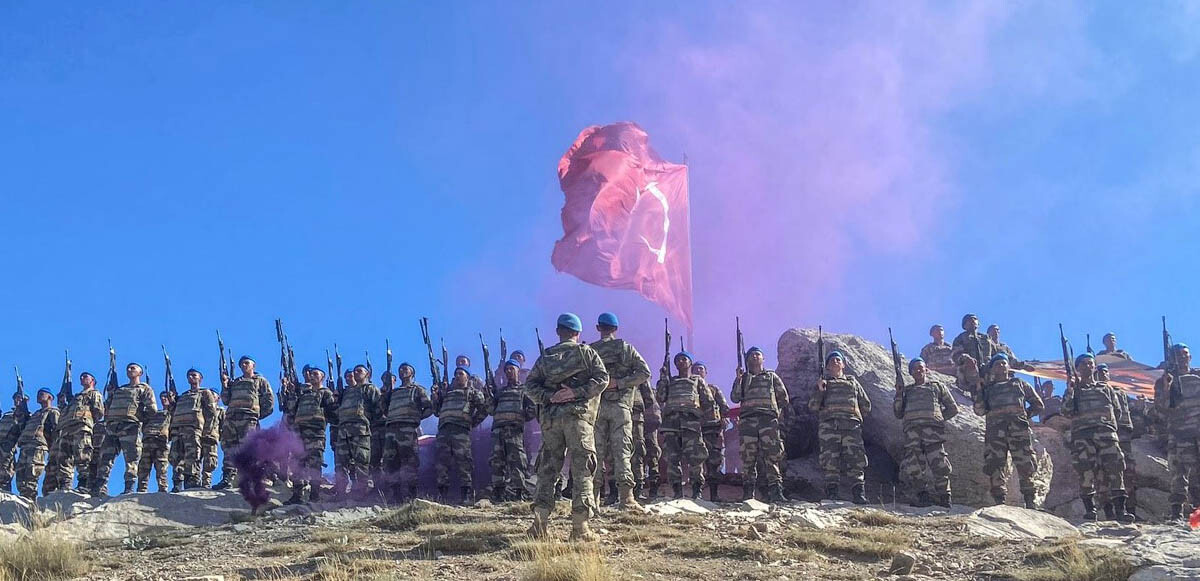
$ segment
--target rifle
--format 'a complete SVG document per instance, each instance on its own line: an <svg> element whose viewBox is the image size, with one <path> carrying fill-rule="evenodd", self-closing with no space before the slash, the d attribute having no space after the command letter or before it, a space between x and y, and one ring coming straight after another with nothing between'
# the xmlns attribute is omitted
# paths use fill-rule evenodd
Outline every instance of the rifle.
<svg viewBox="0 0 1200 581"><path fill-rule="evenodd" d="M232 370L228 368L226 359L225 358L225 346L221 337L219 330L216 331L219 351L219 374L224 375L231 379L232 379Z"/></svg>
<svg viewBox="0 0 1200 581"><path fill-rule="evenodd" d="M449 386L450 382L448 368L449 359L448 356L448 352L444 342L444 338L441 338L442 366L442 385L444 388Z"/></svg>
<svg viewBox="0 0 1200 581"><path fill-rule="evenodd" d="M744 360L744 341L743 334L740 328L740 317L735 317L736 340L737 358L737 369L743 370L745 369Z"/></svg>
<svg viewBox="0 0 1200 581"><path fill-rule="evenodd" d="M1069 341L1065 336L1061 322L1060 325L1060 339L1064 361L1064 367L1068 382L1067 391L1069 392L1079 387L1078 377L1073 364L1073 349L1071 349ZM1077 412L1078 401L1074 400ZM1066 394L1064 392L1064 400Z"/></svg>
<svg viewBox="0 0 1200 581"><path fill-rule="evenodd" d="M336 370L337 376L336 381L337 395L340 396L345 392L344 377L342 371L342 365L343 361L336 343L334 344L334 353L336 364Z"/></svg>
<svg viewBox="0 0 1200 581"><path fill-rule="evenodd" d="M109 340L109 370L104 391L106 396L113 390L120 386L116 371L116 355L110 338Z"/></svg>
<svg viewBox="0 0 1200 581"><path fill-rule="evenodd" d="M28 398L24 390L24 383L18 366L14 366L14 369L16 377L16 388L15 395L20 397L20 401L16 404L15 409L20 409L27 417L29 414Z"/></svg>
<svg viewBox="0 0 1200 581"><path fill-rule="evenodd" d="M281 319L275 321L278 340L280 344L281 356L281 369L280 373L281 385L277 404L280 411L284 411L285 401L293 393L299 382L294 363L294 352L283 329Z"/></svg>
<svg viewBox="0 0 1200 581"><path fill-rule="evenodd" d="M69 351L65 351L65 370L59 393L58 392L59 407L65 409L74 400L73 388L72 363L69 355Z"/></svg>
<svg viewBox="0 0 1200 581"><path fill-rule="evenodd" d="M508 360L508 353L507 344L504 338L502 327L499 334L500 355L501 365Z"/></svg>
<svg viewBox="0 0 1200 581"><path fill-rule="evenodd" d="M162 348L165 364L165 375L166 391L173 397L178 396L177 386L173 376L172 363L164 344Z"/></svg>
<svg viewBox="0 0 1200 581"><path fill-rule="evenodd" d="M369 351L364 350L365 362L365 366L368 371L368 378L373 377L373 367L370 360L369 355Z"/></svg>
<svg viewBox="0 0 1200 581"><path fill-rule="evenodd" d="M894 340L891 328L888 328L893 365L896 377L896 386L897 390L902 390L905 386L902 373L901 357L899 353L897 344Z"/></svg>
<svg viewBox="0 0 1200 581"><path fill-rule="evenodd" d="M327 369L326 388L333 392L335 388L334 371L334 367L332 358L328 349L326 347L327 363Z"/></svg>
<svg viewBox="0 0 1200 581"><path fill-rule="evenodd" d="M481 332L479 335L482 349L485 372L485 379L486 397L491 398L494 394L496 389L495 376L494 372L490 364L490 356L489 349L483 338Z"/></svg>
<svg viewBox="0 0 1200 581"><path fill-rule="evenodd" d="M385 346L386 368L385 375L388 379L384 381L385 387L389 387L387 384L389 379L394 385L395 381L395 377L392 372L393 362L393 353L390 347L390 339L385 339Z"/></svg>
<svg viewBox="0 0 1200 581"><path fill-rule="evenodd" d="M1087 353L1092 354L1094 355L1094 351L1091 345L1090 340L1090 333L1086 334L1086 347Z"/></svg>
<svg viewBox="0 0 1200 581"><path fill-rule="evenodd" d="M661 375L665 377L669 380L671 376L670 370L671 352L670 354L672 338L669 329L669 319L664 317L664 341L665 347L664 358L661 371Z"/></svg>
<svg viewBox="0 0 1200 581"><path fill-rule="evenodd" d="M540 336L540 331L535 326L535 335L537 339L537 343L540 357L545 355L545 348L542 340Z"/></svg>
<svg viewBox="0 0 1200 581"><path fill-rule="evenodd" d="M1170 374L1174 366L1177 375L1181 375L1185 371L1180 369L1179 361L1172 348L1172 339L1167 329L1165 316L1162 316L1162 336L1164 356L1164 374ZM1178 396L1181 390L1177 389L1177 384L1174 379L1171 384L1166 386L1168 393L1168 408L1175 408L1177 404Z"/></svg>
<svg viewBox="0 0 1200 581"><path fill-rule="evenodd" d="M823 329L819 324L818 331L817 349L818 361L818 379L823 378L825 374L825 350L823 338Z"/></svg>
<svg viewBox="0 0 1200 581"><path fill-rule="evenodd" d="M435 389L438 383L438 376L437 361L434 354L430 335L428 329L428 318L422 317L419 321L421 329L423 340L427 348L427 351L431 376L431 391Z"/></svg>

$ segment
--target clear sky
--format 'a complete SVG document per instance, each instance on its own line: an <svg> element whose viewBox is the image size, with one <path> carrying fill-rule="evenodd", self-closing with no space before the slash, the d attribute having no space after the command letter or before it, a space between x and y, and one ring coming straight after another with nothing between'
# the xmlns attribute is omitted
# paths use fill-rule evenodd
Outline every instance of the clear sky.
<svg viewBox="0 0 1200 581"><path fill-rule="evenodd" d="M511 345L532 349L532 327L548 330L557 311L576 310L587 320L612 308L654 366L661 360L662 311L629 293L593 288L552 270L548 253L561 233L555 163L583 126L625 120L641 123L664 158L690 162L697 324L695 348L721 384L732 373L733 316L741 314L748 342L771 347L786 327L815 325L883 340L892 325L906 354L918 352L931 322L943 322L952 336L964 311L998 324L1018 355L1051 359L1058 351L1056 323L1064 322L1077 343L1112 329L1140 361L1159 361L1158 316L1169 315L1176 338L1195 341L1200 315L1192 306L1200 158L1200 8L1196 3L1047 3L856 3L819 8L802 3L377 3L370 6L320 3L89 4L7 3L0 11L0 261L9 279L0 289L0 363L21 365L29 387L58 387L63 348L70 348L77 368L103 374L109 336L123 361L143 361L160 378L162 342L170 348L179 371L197 365L214 381L215 328L238 354L250 353L275 383L278 359L271 320L282 316L302 361L321 361L335 340L352 363L367 348L380 368L384 338L390 336L398 358L424 364L416 318L425 314L454 351L479 356L475 332L505 329Z"/></svg>

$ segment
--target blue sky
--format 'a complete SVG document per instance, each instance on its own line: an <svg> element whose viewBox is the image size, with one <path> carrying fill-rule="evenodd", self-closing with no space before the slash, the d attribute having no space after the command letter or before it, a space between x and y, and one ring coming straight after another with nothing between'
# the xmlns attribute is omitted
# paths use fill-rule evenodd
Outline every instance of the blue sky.
<svg viewBox="0 0 1200 581"><path fill-rule="evenodd" d="M335 341L352 362L366 348L381 362L384 338L390 336L399 361L423 356L415 319L426 315L455 352L478 353L475 332L507 329L511 345L532 348L532 328L571 308L588 318L615 309L650 361L659 360L661 311L627 293L594 288L552 271L548 253L561 232L555 165L580 129L590 124L632 119L643 125L664 157L691 162L698 350L723 382L732 370L732 316L741 315L751 343L771 346L786 327L818 325L881 340L892 326L906 353L918 352L933 321L953 329L967 310L1000 324L1017 354L1050 358L1056 354L1058 321L1077 336L1115 330L1140 360L1158 362L1158 315L1167 314L1180 340L1200 323L1192 299L1200 118L1200 8L1166 2L1151 8L1120 3L851 5L825 9L779 2L732 6L721 3L606 4L404 3L358 6L307 3L59 6L28 2L0 8L0 228L5 272L0 363L21 365L29 386L58 386L63 348L70 348L78 370L104 371L109 336L123 361L144 361L161 374L160 342L169 346L179 370L195 364L213 376L216 327L237 353L253 353L273 382L277 372L272 319L282 316L301 360L318 361Z"/></svg>

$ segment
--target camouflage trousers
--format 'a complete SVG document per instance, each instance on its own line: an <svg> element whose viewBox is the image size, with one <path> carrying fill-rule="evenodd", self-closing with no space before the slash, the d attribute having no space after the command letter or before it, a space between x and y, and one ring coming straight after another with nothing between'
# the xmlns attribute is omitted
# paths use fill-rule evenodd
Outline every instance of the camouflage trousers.
<svg viewBox="0 0 1200 581"><path fill-rule="evenodd" d="M167 472L169 453L169 443L167 438L160 436L143 437L142 457L138 469L138 481L137 488L138 492L147 492L151 470L155 471L159 492L167 492Z"/></svg>
<svg viewBox="0 0 1200 581"><path fill-rule="evenodd" d="M708 453L703 440L700 419L681 413L672 413L664 416L663 424L660 429L664 437L664 450L667 461L668 480L673 485L683 483L684 462L688 466L689 483L703 485L705 479L704 468Z"/></svg>
<svg viewBox="0 0 1200 581"><path fill-rule="evenodd" d="M491 482L493 489L502 488L514 493L527 494L529 477L527 471L527 458L524 446L524 425L507 425L509 426L493 427L492 433L493 445L489 461L491 472Z"/></svg>
<svg viewBox="0 0 1200 581"><path fill-rule="evenodd" d="M83 489L87 489L91 486L89 480L89 468L93 454L92 434L86 430L70 434L60 433L52 448L50 456L51 460L50 466L55 472L57 481L61 488L69 488L77 470L79 479L78 486Z"/></svg>
<svg viewBox="0 0 1200 581"><path fill-rule="evenodd" d="M905 426L903 431L905 439L900 469L904 484L915 492L925 491L941 494L949 494L952 468L948 455L944 447L944 424L927 423Z"/></svg>
<svg viewBox="0 0 1200 581"><path fill-rule="evenodd" d="M412 488L417 486L420 466L419 447L419 425L387 424L384 433L385 438L381 461L383 469L397 478L397 483L406 485Z"/></svg>
<svg viewBox="0 0 1200 581"><path fill-rule="evenodd" d="M131 493L137 476L142 449L142 444L140 436L140 424L133 422L107 423L105 436L99 450L100 462L94 487L102 496L107 492L108 480L117 455L123 453L125 461L124 480Z"/></svg>
<svg viewBox="0 0 1200 581"><path fill-rule="evenodd" d="M663 454L662 445L660 441L660 430L657 428L653 430L645 430L643 440L645 451L643 462L646 471L647 479L653 483L659 482L660 476L660 470Z"/></svg>
<svg viewBox="0 0 1200 581"><path fill-rule="evenodd" d="M643 483L645 478L646 438L644 427L644 420L641 419L641 414L635 413L631 415L631 442L632 446L630 466L632 475L636 485Z"/></svg>
<svg viewBox="0 0 1200 581"><path fill-rule="evenodd" d="M1125 495L1127 497L1126 506L1132 512L1136 506L1136 466L1132 448L1132 431L1125 429L1118 429L1119 446L1124 458L1124 470L1123 475ZM1102 502L1112 501L1110 495L1105 491L1101 490L1096 493Z"/></svg>
<svg viewBox="0 0 1200 581"><path fill-rule="evenodd" d="M473 471L474 467L470 433L469 429L457 426L448 425L439 427L435 441L437 456L435 468L438 487L446 487L450 485L450 472L453 467L458 476L460 486L466 487L473 486Z"/></svg>
<svg viewBox="0 0 1200 581"><path fill-rule="evenodd" d="M0 484L8 483L9 489L4 492L11 492L11 487L12 481L15 475L15 459L17 450L15 444L11 446L5 445L0 445Z"/></svg>
<svg viewBox="0 0 1200 581"><path fill-rule="evenodd" d="M189 486L195 486L200 485L201 462L201 444L199 432L195 427L172 427L171 432L168 460L173 470L173 481L177 486L185 483Z"/></svg>
<svg viewBox="0 0 1200 581"><path fill-rule="evenodd" d="M206 487L211 486L212 476L218 465L220 447L217 441L207 438L202 437L200 445L201 466L200 479L200 485Z"/></svg>
<svg viewBox="0 0 1200 581"><path fill-rule="evenodd" d="M55 467L61 461L58 443L59 438L56 437L49 445L46 463L47 468L44 472L44 476L42 484L42 494L45 495L58 490L59 488L58 473ZM69 482L67 486L69 489Z"/></svg>
<svg viewBox="0 0 1200 581"><path fill-rule="evenodd" d="M87 479L90 489L94 494L99 486L99 475L101 463L101 455L99 453L104 441L106 433L106 423L102 422L98 422L93 425L92 440L93 450L90 461L86 468L88 474Z"/></svg>
<svg viewBox="0 0 1200 581"><path fill-rule="evenodd" d="M1002 498L1007 494L1008 464L1010 455L1019 478L1020 489L1024 496L1035 492L1032 476L1036 470L1036 459L1032 447L1032 432L1029 424L1020 418L1010 417L993 418L989 417L985 421L985 442L983 471L988 476L992 498Z"/></svg>
<svg viewBox="0 0 1200 581"><path fill-rule="evenodd" d="M300 486L303 481L314 482L319 485L324 464L324 453L327 446L325 424L319 425L306 425L296 426L295 430L301 440L304 450L302 457L298 459L298 468L292 471L293 486Z"/></svg>
<svg viewBox="0 0 1200 581"><path fill-rule="evenodd" d="M237 469L233 462L234 452L248 436L251 433L259 429L259 420L257 416L252 414L227 412L226 419L222 427L221 440L221 446L225 452L224 462L222 467L224 480L232 483L236 483Z"/></svg>
<svg viewBox="0 0 1200 581"><path fill-rule="evenodd" d="M779 465L783 458L783 446L777 417L760 414L753 414L740 417L738 423L740 450L744 475L743 483L753 483L758 482L760 463L765 474L767 484L771 487L782 483Z"/></svg>
<svg viewBox="0 0 1200 581"><path fill-rule="evenodd" d="M342 492L347 481L359 486L365 486L369 467L370 455L370 428L368 424L360 422L350 422L339 427L338 438L334 450L337 465L338 479L337 488L338 492Z"/></svg>
<svg viewBox="0 0 1200 581"><path fill-rule="evenodd" d="M570 453L570 473L573 481L572 502L572 513L593 516L599 513L593 490L593 480L597 465L593 424L586 418L570 414L551 417L544 415L541 419L542 443L538 458L536 491L533 506L551 511L555 503L555 486L567 454Z"/></svg>
<svg viewBox="0 0 1200 581"><path fill-rule="evenodd" d="M706 478L716 483L722 473L721 469L724 463L725 455L725 447L724 424L708 427L702 427L702 436L707 452L707 456L705 467Z"/></svg>
<svg viewBox="0 0 1200 581"><path fill-rule="evenodd" d="M1080 492L1082 496L1094 495L1100 485L1105 487L1111 497L1124 495L1124 481L1123 476L1125 468L1124 457L1119 445L1119 441L1115 432L1107 432L1085 431L1081 433L1073 431L1071 441L1072 462L1080 479Z"/></svg>
<svg viewBox="0 0 1200 581"><path fill-rule="evenodd" d="M383 452L385 447L386 433L386 428L385 424L371 424L371 430L369 464L369 468L372 475L376 478L381 473Z"/></svg>
<svg viewBox="0 0 1200 581"><path fill-rule="evenodd" d="M605 477L604 462L608 462L611 472L611 477L620 487L632 487L634 483L633 473L631 467L633 448L633 429L630 411L616 402L601 400L594 427L595 445L598 462L594 485L602 486Z"/></svg>
<svg viewBox="0 0 1200 581"><path fill-rule="evenodd" d="M854 484L862 484L865 480L865 470L868 464L862 433L862 425L860 421L840 418L833 418L820 421L818 429L819 449L819 463L823 471L827 486L839 484L840 476L844 475Z"/></svg>
<svg viewBox="0 0 1200 581"><path fill-rule="evenodd" d="M1193 487L1197 486L1200 482L1200 438L1192 437L1171 436L1169 440L1168 464L1171 477L1171 488L1169 498L1169 502L1173 504L1184 504L1189 502L1189 491L1191 497L1190 502L1200 505L1200 498L1196 497L1196 491Z"/></svg>
<svg viewBox="0 0 1200 581"><path fill-rule="evenodd" d="M32 500L36 499L38 490L38 480L42 475L45 469L48 453L48 448L39 446L25 446L20 449L19 457L16 464L17 484L18 495Z"/></svg>

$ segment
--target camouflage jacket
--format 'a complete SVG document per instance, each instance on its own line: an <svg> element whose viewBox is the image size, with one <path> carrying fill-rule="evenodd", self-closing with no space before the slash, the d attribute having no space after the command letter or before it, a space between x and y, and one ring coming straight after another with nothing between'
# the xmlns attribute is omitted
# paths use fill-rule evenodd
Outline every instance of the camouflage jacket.
<svg viewBox="0 0 1200 581"><path fill-rule="evenodd" d="M408 425L416 425L433 414L433 405L423 386L414 382L398 384L392 389L384 400L384 409L383 414L387 424Z"/></svg>
<svg viewBox="0 0 1200 581"><path fill-rule="evenodd" d="M14 448L28 418L28 415L14 410L9 410L0 417L0 448L10 451Z"/></svg>
<svg viewBox="0 0 1200 581"><path fill-rule="evenodd" d="M105 409L103 398L99 391L93 388L79 392L60 415L59 432L66 435L74 435L85 432L90 433L95 423L103 418Z"/></svg>
<svg viewBox="0 0 1200 581"><path fill-rule="evenodd" d="M146 416L142 429L143 438L150 438L152 437L165 439L168 437L170 430L171 413L167 410L156 410Z"/></svg>
<svg viewBox="0 0 1200 581"><path fill-rule="evenodd" d="M949 389L938 381L927 380L921 384L910 384L897 391L893 403L893 410L896 417L903 420L903 428L925 425L943 425L945 421L957 415L959 409Z"/></svg>
<svg viewBox="0 0 1200 581"><path fill-rule="evenodd" d="M547 348L544 354L538 358L530 372L525 388L526 395L539 407L539 415L545 420L566 416L574 416L594 423L599 404L599 397L609 382L609 375L603 361L593 348L568 340ZM562 403L552 403L550 398L564 386L573 392L573 399Z"/></svg>
<svg viewBox="0 0 1200 581"><path fill-rule="evenodd" d="M1155 394L1154 407L1157 414L1165 419L1167 433L1176 437L1191 438L1200 437L1200 369L1191 369L1185 374L1174 373L1171 385L1164 385L1163 376L1155 382Z"/></svg>
<svg viewBox="0 0 1200 581"><path fill-rule="evenodd" d="M437 389L431 399L434 413L439 419L438 425L440 429L445 426L453 426L470 429L478 425L488 415L488 403L487 398L483 392L477 389L468 380L468 386L452 386L448 389Z"/></svg>
<svg viewBox="0 0 1200 581"><path fill-rule="evenodd" d="M725 397L721 389L717 385L706 382L712 404L705 412L702 422L702 427L710 429L724 427L726 418L729 416L729 407Z"/></svg>
<svg viewBox="0 0 1200 581"><path fill-rule="evenodd" d="M104 405L106 415L105 417L110 426L115 424L132 422L140 424L151 414L158 410L153 391L147 384L140 383L136 384L126 384L110 391Z"/></svg>
<svg viewBox="0 0 1200 581"><path fill-rule="evenodd" d="M1008 419L1017 419L1029 424L1030 417L1041 414L1045 406L1042 399L1027 382L1015 377L998 380L991 380L985 384L975 398L973 409L977 415L986 416L986 422Z"/></svg>
<svg viewBox="0 0 1200 581"><path fill-rule="evenodd" d="M230 379L221 391L221 400L230 415L253 415L259 419L263 419L270 415L275 404L275 396L267 379L256 372L252 377L241 377L234 379Z"/></svg>
<svg viewBox="0 0 1200 581"><path fill-rule="evenodd" d="M508 426L522 426L536 417L536 407L524 392L523 385L517 385L510 388L506 387L499 390L489 401L489 412L493 417L492 429Z"/></svg>
<svg viewBox="0 0 1200 581"><path fill-rule="evenodd" d="M921 349L920 356L930 368L941 373L954 376L957 368L952 357L953 348L950 344L943 341L939 343L930 342Z"/></svg>
<svg viewBox="0 0 1200 581"><path fill-rule="evenodd" d="M1120 349L1114 350L1116 351L1111 351L1106 348L1096 353L1097 357L1106 355L1116 357L1127 360L1132 360L1131 356L1125 351Z"/></svg>
<svg viewBox="0 0 1200 581"><path fill-rule="evenodd" d="M367 383L346 387L341 396L336 409L336 415L339 426L354 422L359 422L370 425L371 419L377 415L380 402L380 392L373 384Z"/></svg>
<svg viewBox="0 0 1200 581"><path fill-rule="evenodd" d="M758 373L746 372L734 380L730 396L733 402L740 404L740 418L754 414L762 414L778 417L790 410L790 402L786 389L780 377L772 370L765 369Z"/></svg>
<svg viewBox="0 0 1200 581"><path fill-rule="evenodd" d="M171 424L171 432L184 428L192 428L203 434L212 431L212 424L216 422L218 395L211 389L201 387L195 390L190 389L180 392L172 409Z"/></svg>
<svg viewBox="0 0 1200 581"><path fill-rule="evenodd" d="M1062 409L1063 415L1071 419L1071 431L1072 437L1099 432L1108 433L1115 437L1117 432L1117 419L1120 415L1120 404L1114 391L1108 383L1092 381L1067 390L1063 398Z"/></svg>
<svg viewBox="0 0 1200 581"><path fill-rule="evenodd" d="M30 447L47 448L57 434L57 426L59 418L59 410L55 407L50 407L33 412L24 424L17 443L22 448Z"/></svg>
<svg viewBox="0 0 1200 581"><path fill-rule="evenodd" d="M978 333L972 333L965 331L957 336L952 343L951 360L955 365L962 365L961 359L963 355L968 355L975 359L976 363L981 366L986 365L990 359L997 351L996 346L986 334Z"/></svg>
<svg viewBox="0 0 1200 581"><path fill-rule="evenodd" d="M609 337L589 344L601 358L609 375L609 384L602 393L602 401L618 403L623 408L632 410L634 394L640 384L644 383L650 379L651 373L647 363L637 350L630 344L622 339Z"/></svg>
<svg viewBox="0 0 1200 581"><path fill-rule="evenodd" d="M841 377L825 376L826 387L824 392L814 390L809 402L809 410L818 414L820 421L836 419L847 419L861 421L871 410L871 402L865 390L853 375L846 374Z"/></svg>

